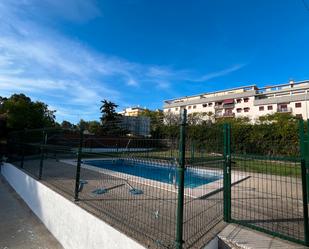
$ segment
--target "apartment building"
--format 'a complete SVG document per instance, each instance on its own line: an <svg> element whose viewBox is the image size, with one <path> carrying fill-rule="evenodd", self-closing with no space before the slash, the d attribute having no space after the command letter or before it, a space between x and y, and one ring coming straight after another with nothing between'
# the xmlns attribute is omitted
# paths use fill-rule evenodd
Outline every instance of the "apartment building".
<svg viewBox="0 0 309 249"><path fill-rule="evenodd" d="M135 117L139 116L142 112L146 110L145 108L142 108L138 106L136 107L132 107L126 108L121 112L118 113L124 116L131 116Z"/></svg>
<svg viewBox="0 0 309 249"><path fill-rule="evenodd" d="M306 119L308 118L309 84L309 80L297 82L291 81L285 84L275 85L259 88L255 85L252 85L219 91L191 96L188 96L164 101L164 112L170 112L175 114L179 114L181 109L186 108L189 114L196 113L205 113L205 119L212 117L216 119L224 117L248 117L253 123L261 116L278 112L279 113L289 113Z"/></svg>

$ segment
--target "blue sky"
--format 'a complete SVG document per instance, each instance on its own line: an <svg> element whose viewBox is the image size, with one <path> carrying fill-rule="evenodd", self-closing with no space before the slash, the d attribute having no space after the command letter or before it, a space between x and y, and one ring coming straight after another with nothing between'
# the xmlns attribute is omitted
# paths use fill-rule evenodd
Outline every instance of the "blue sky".
<svg viewBox="0 0 309 249"><path fill-rule="evenodd" d="M251 84L266 85L284 83L290 79L299 80L309 79L309 13L301 0L197 0L193 1L175 0L123 0L119 1L109 0L1 0L0 5L0 95L5 96L22 92L37 100L45 101L52 109L56 109L57 121L65 120L76 122L81 118L88 120L98 119L100 100L107 98L119 104L120 109L128 106L137 105L153 109L162 108L163 100L188 95Z"/></svg>

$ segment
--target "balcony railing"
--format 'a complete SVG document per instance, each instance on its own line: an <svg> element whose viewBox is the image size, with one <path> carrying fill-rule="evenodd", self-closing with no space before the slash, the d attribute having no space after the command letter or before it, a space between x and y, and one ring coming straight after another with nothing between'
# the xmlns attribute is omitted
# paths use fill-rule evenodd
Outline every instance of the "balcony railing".
<svg viewBox="0 0 309 249"><path fill-rule="evenodd" d="M230 117L235 117L235 113L216 113L215 116L215 118L219 118Z"/></svg>
<svg viewBox="0 0 309 249"><path fill-rule="evenodd" d="M234 108L235 107L235 103L230 103L229 104L225 104L224 103L223 108Z"/></svg>
<svg viewBox="0 0 309 249"><path fill-rule="evenodd" d="M223 109L224 105L223 107L223 104L219 105L215 105L214 108L217 109Z"/></svg>
<svg viewBox="0 0 309 249"><path fill-rule="evenodd" d="M291 113L292 112L292 108L291 107L287 107L285 108L279 107L278 109L277 107L277 112L282 113Z"/></svg>

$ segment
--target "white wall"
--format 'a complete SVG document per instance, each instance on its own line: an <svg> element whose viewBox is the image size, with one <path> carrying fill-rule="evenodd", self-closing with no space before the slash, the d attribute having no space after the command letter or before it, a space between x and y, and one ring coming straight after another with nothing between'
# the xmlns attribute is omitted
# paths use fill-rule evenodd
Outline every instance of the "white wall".
<svg viewBox="0 0 309 249"><path fill-rule="evenodd" d="M1 168L1 173L15 190L24 200L32 210L61 244L66 249L120 249L124 248L129 249L142 249L144 247L99 219L65 198L10 164L5 163Z"/></svg>

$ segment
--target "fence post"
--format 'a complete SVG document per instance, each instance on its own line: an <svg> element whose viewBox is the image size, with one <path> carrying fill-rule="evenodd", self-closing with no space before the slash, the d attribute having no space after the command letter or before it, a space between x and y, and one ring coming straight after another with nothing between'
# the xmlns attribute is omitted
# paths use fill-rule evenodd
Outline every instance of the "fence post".
<svg viewBox="0 0 309 249"><path fill-rule="evenodd" d="M308 208L308 185L307 178L309 174L308 169L309 161L308 140L308 136L309 130L307 130L307 134L305 134L304 129L304 124L303 120L300 120L299 127L300 140L301 162L302 191L303 203L304 228L304 239L305 245L309 246L309 229ZM309 123L308 126L309 128Z"/></svg>
<svg viewBox="0 0 309 249"><path fill-rule="evenodd" d="M42 140L40 148L40 154L41 152L40 159L39 174L39 178L41 181L43 168L44 156L45 147L47 140L47 134L45 130L43 130L42 135Z"/></svg>
<svg viewBox="0 0 309 249"><path fill-rule="evenodd" d="M224 158L224 167L223 190L223 195L224 215L224 221L226 222L230 222L231 220L231 150L230 129L230 125L228 124L224 124L224 154L223 152Z"/></svg>
<svg viewBox="0 0 309 249"><path fill-rule="evenodd" d="M309 119L307 119L307 142L306 146L308 147L305 147L306 153L308 160L306 162L306 178L307 194L307 201L309 201L309 143L308 139L309 135L308 136L309 132Z"/></svg>
<svg viewBox="0 0 309 249"><path fill-rule="evenodd" d="M77 165L76 169L75 186L75 191L74 200L77 201L79 200L79 193L80 177L81 159L82 154L83 138L84 129L82 127L80 130L80 138L78 150L77 155Z"/></svg>
<svg viewBox="0 0 309 249"><path fill-rule="evenodd" d="M305 245L309 246L309 228L308 209L308 197L306 180L307 176L306 175L308 174L305 161L302 158L301 165L302 183L303 202L303 206L304 224L304 239Z"/></svg>
<svg viewBox="0 0 309 249"><path fill-rule="evenodd" d="M187 110L183 109L181 113L180 135L179 146L180 151L179 152L179 164L177 168L178 174L178 195L176 225L176 249L182 249L183 243L183 217L184 195L184 181L185 159L185 147L186 143L185 138L186 134L185 133L187 114Z"/></svg>

